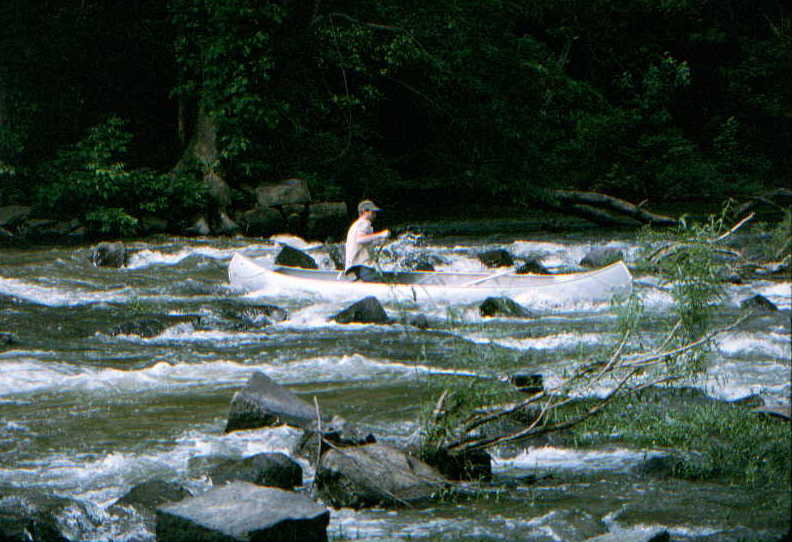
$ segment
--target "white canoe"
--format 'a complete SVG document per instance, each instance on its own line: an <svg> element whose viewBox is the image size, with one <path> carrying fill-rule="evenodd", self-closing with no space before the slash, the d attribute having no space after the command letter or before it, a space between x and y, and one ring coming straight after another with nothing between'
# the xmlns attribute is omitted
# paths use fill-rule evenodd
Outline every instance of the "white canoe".
<svg viewBox="0 0 792 542"><path fill-rule="evenodd" d="M502 270L491 273L401 272L387 273L387 282L361 282L342 278L337 271L316 270L279 266L269 267L235 252L230 262L228 270L230 286L249 292L272 296L286 296L297 295L332 300L357 300L367 296L375 296L382 302L392 301L411 302L478 302L490 297L504 296L526 305L556 305L607 301L615 295L628 294L632 287L632 276L624 263L620 261L597 270L564 274L516 274L511 270Z"/></svg>

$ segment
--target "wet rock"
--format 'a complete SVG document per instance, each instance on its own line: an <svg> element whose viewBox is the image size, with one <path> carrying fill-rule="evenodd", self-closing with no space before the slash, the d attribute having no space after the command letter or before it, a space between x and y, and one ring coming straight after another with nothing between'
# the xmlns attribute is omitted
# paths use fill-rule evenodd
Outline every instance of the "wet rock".
<svg viewBox="0 0 792 542"><path fill-rule="evenodd" d="M531 318L535 315L511 299L506 297L488 297L479 307L480 315L486 317L497 316L501 316L521 318Z"/></svg>
<svg viewBox="0 0 792 542"><path fill-rule="evenodd" d="M493 249L478 254L478 259L486 266L491 268L502 267L506 267L514 265L514 261L511 253L504 249Z"/></svg>
<svg viewBox="0 0 792 542"><path fill-rule="evenodd" d="M257 208L259 207L245 211L236 217L242 231L247 235L262 236L267 236L275 232L280 231L285 227L285 221L283 216L278 210L270 208Z"/></svg>
<svg viewBox="0 0 792 542"><path fill-rule="evenodd" d="M245 482L232 482L223 486L212 489L202 495L186 499L180 502L160 506L157 511L156 534L158 542L214 541L299 542L327 542L327 530L330 514L326 508L297 493L275 488L259 486Z"/></svg>
<svg viewBox="0 0 792 542"><path fill-rule="evenodd" d="M306 430L297 446L297 453L308 460L311 464L315 465L319 457L332 446L339 448L343 448L368 444L376 442L376 437L370 432L338 416L334 416L329 423L324 423L321 429L322 437L321 448L319 444L319 429L314 421Z"/></svg>
<svg viewBox="0 0 792 542"><path fill-rule="evenodd" d="M91 248L90 253L90 261L96 266L103 266L120 268L127 264L129 255L127 248L123 243L117 242L103 242Z"/></svg>
<svg viewBox="0 0 792 542"><path fill-rule="evenodd" d="M516 274L549 274L548 270L541 262L540 258L532 258L524 261L516 270Z"/></svg>
<svg viewBox="0 0 792 542"><path fill-rule="evenodd" d="M533 394L541 392L544 388L543 377L541 374L515 374L510 377L511 384L521 392L529 394Z"/></svg>
<svg viewBox="0 0 792 542"><path fill-rule="evenodd" d="M179 501L190 496L189 492L179 484L162 480L152 480L138 485L134 487L126 494L117 500L115 504L120 505L132 506L140 508L147 508L153 510L160 505L169 502Z"/></svg>
<svg viewBox="0 0 792 542"><path fill-rule="evenodd" d="M240 326L244 329L258 328L265 327L274 323L285 321L288 317L288 313L285 309L272 305L265 304L245 309L240 315L242 321Z"/></svg>
<svg viewBox="0 0 792 542"><path fill-rule="evenodd" d="M344 251L342 246L337 244L329 244L326 246L328 253L329 257L334 266L335 270L343 270L345 262L344 263L345 256Z"/></svg>
<svg viewBox="0 0 792 542"><path fill-rule="evenodd" d="M160 320L151 318L146 318L122 323L110 329L109 334L113 336L122 335L136 335L142 337L148 338L156 336L162 333L168 326L166 323Z"/></svg>
<svg viewBox="0 0 792 542"><path fill-rule="evenodd" d="M429 328L430 324L428 319L425 315L421 314L415 315L410 315L404 320L404 324L410 326L420 329L424 330Z"/></svg>
<svg viewBox="0 0 792 542"><path fill-rule="evenodd" d="M0 493L0 539L4 542L69 542L70 536L61 519L68 510L72 515L75 508L79 510L78 515L86 516L87 512L81 504L74 500L50 495L34 490L11 488L1 488Z"/></svg>
<svg viewBox="0 0 792 542"><path fill-rule="evenodd" d="M0 346L10 346L18 344L18 340L15 334L10 332L0 331Z"/></svg>
<svg viewBox="0 0 792 542"><path fill-rule="evenodd" d="M669 533L666 529L659 527L648 527L646 528L618 529L618 531L611 532L588 539L586 542L670 542L670 537Z"/></svg>
<svg viewBox="0 0 792 542"><path fill-rule="evenodd" d="M588 268L598 268L603 267L624 259L624 255L621 250L614 248L597 248L590 251L579 263L582 266Z"/></svg>
<svg viewBox="0 0 792 542"><path fill-rule="evenodd" d="M307 269L318 269L318 265L312 257L297 249L288 245L282 245L282 247L275 259L275 264L292 267L297 267Z"/></svg>
<svg viewBox="0 0 792 542"><path fill-rule="evenodd" d="M305 427L315 420L316 415L314 407L291 392L277 384L264 374L256 371L249 379L244 389L234 394L231 404L225 432L286 424L298 427Z"/></svg>
<svg viewBox="0 0 792 542"><path fill-rule="evenodd" d="M324 501L335 507L361 508L375 506L397 506L427 501L433 497L435 493L447 487L447 483L437 471L423 462L395 448L378 443L338 450L330 449L321 458L317 471L315 482L318 493Z"/></svg>
<svg viewBox="0 0 792 542"><path fill-rule="evenodd" d="M453 454L444 449L437 449L420 454L420 459L431 466L448 479L461 481L476 480L492 480L492 459L489 453L482 450L472 450L457 454Z"/></svg>
<svg viewBox="0 0 792 542"><path fill-rule="evenodd" d="M331 319L339 323L345 324L350 323L366 323L385 324L390 322L388 315L376 297L370 296L357 302L336 314Z"/></svg>
<svg viewBox="0 0 792 542"><path fill-rule="evenodd" d="M753 310L759 312L775 312L779 310L777 306L761 294L757 294L740 302L740 307L745 310L746 309Z"/></svg>
<svg viewBox="0 0 792 542"><path fill-rule="evenodd" d="M209 475L215 487L233 481L240 481L249 482L257 485L274 487L289 490L302 485L303 472L300 465L283 453L262 453L239 460L228 460L212 469Z"/></svg>
<svg viewBox="0 0 792 542"><path fill-rule="evenodd" d="M587 512L575 508L571 509L554 510L533 521L532 526L540 533L547 533L547 542L559 540L568 541L587 541L598 540L599 536L607 533L607 528L602 521ZM544 542L545 538L537 538Z"/></svg>

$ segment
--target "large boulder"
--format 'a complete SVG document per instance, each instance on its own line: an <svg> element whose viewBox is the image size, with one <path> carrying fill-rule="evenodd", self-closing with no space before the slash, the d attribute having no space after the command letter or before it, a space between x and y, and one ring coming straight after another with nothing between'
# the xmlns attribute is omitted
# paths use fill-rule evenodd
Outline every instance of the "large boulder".
<svg viewBox="0 0 792 542"><path fill-rule="evenodd" d="M300 494L276 488L258 486L245 482L232 482L223 486L214 488L201 495L158 507L157 511L156 534L158 542L227 541L284 542L327 542L327 530L330 514L326 508Z"/></svg>
<svg viewBox="0 0 792 542"><path fill-rule="evenodd" d="M258 206L263 208L295 204L308 204L311 200L310 192L307 183L302 179L291 178L275 183L265 183L258 186L255 190L256 198Z"/></svg>
<svg viewBox="0 0 792 542"><path fill-rule="evenodd" d="M527 259L519 266L515 272L517 274L549 274L549 270L544 266L539 257L532 257Z"/></svg>
<svg viewBox="0 0 792 542"><path fill-rule="evenodd" d="M369 296L349 306L332 317L332 320L342 324L353 323L366 323L385 324L391 321L381 304L376 297Z"/></svg>
<svg viewBox="0 0 792 542"><path fill-rule="evenodd" d="M90 253L90 261L96 266L103 266L120 268L127 264L129 256L128 250L124 244L120 242L102 242L91 248Z"/></svg>
<svg viewBox="0 0 792 542"><path fill-rule="evenodd" d="M290 490L297 486L301 486L303 473L300 465L283 453L261 453L239 460L234 459L225 461L211 470L209 475L215 487L233 481L243 481L262 486L267 486Z"/></svg>
<svg viewBox="0 0 792 542"><path fill-rule="evenodd" d="M158 479L154 479L143 483L133 487L133 488L113 504L117 505L130 506L140 510L148 510L153 514L158 506L170 502L179 501L189 497L190 493L183 487L179 484Z"/></svg>
<svg viewBox="0 0 792 542"><path fill-rule="evenodd" d="M315 408L307 402L298 397L293 393L277 384L264 374L256 371L249 379L244 389L234 394L232 399L225 432L286 424L303 428L309 426L316 418Z"/></svg>
<svg viewBox="0 0 792 542"><path fill-rule="evenodd" d="M388 445L374 443L366 445L342 449L329 449L321 458L316 475L315 482L318 493L323 500L334 507L344 507L361 508L375 506L397 506L422 502L432 499L437 492L447 488L447 483L437 471L422 461Z"/></svg>
<svg viewBox="0 0 792 542"><path fill-rule="evenodd" d="M278 265L308 269L318 269L318 266L315 260L307 254L289 245L283 244L280 251L276 257L274 263Z"/></svg>

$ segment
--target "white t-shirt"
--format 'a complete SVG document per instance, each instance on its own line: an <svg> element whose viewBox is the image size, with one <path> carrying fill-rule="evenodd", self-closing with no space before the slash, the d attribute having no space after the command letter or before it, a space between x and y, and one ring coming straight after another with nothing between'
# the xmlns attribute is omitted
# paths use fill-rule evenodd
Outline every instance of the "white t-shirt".
<svg viewBox="0 0 792 542"><path fill-rule="evenodd" d="M366 217L361 216L349 228L346 239L345 252L345 270L357 265L363 265L373 267L373 263L368 250L367 244L371 243L374 239L363 241L358 240L361 236L373 233L373 227L371 222Z"/></svg>

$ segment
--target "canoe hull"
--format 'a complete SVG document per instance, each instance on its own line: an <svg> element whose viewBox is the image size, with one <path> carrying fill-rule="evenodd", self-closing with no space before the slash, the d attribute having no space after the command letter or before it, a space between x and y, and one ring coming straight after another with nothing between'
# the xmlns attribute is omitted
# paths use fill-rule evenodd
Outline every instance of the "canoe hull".
<svg viewBox="0 0 792 542"><path fill-rule="evenodd" d="M232 287L269 296L304 296L329 300L355 300L368 296L375 296L383 302L389 301L422 303L426 302L449 303L482 301L488 297L508 297L523 305L556 305L607 301L615 295L626 295L632 290L632 276L622 261L597 270L578 273L551 275L477 274L427 272L399 273L412 284L363 282L341 279L337 272L283 268L269 268L236 252L228 266L229 281Z"/></svg>

